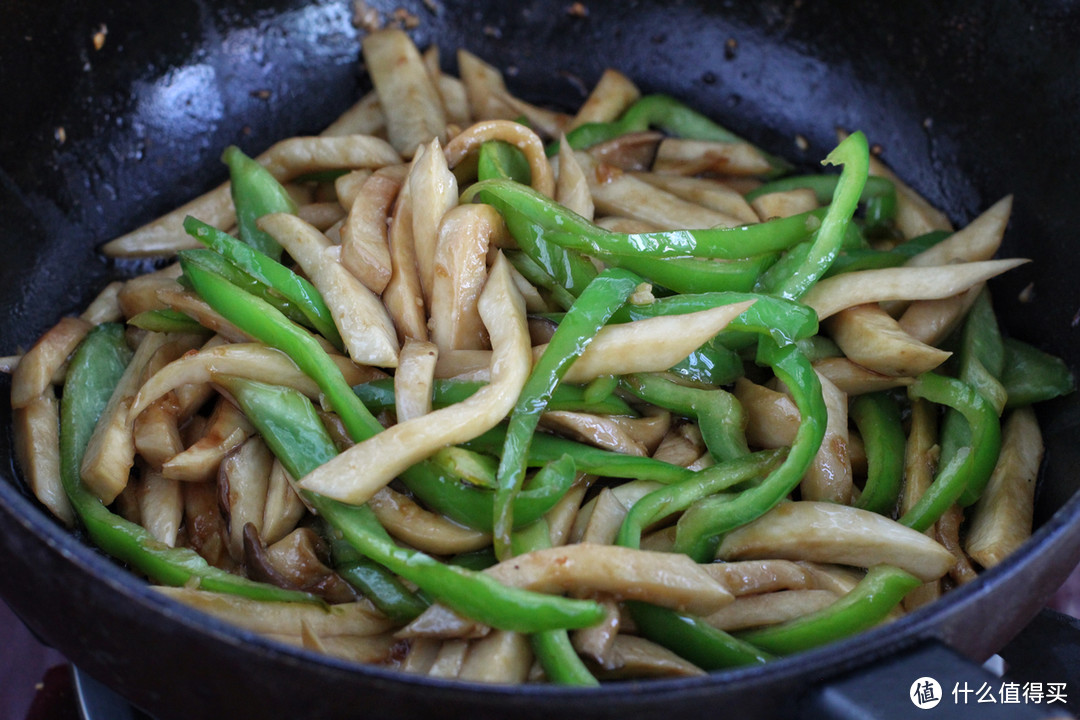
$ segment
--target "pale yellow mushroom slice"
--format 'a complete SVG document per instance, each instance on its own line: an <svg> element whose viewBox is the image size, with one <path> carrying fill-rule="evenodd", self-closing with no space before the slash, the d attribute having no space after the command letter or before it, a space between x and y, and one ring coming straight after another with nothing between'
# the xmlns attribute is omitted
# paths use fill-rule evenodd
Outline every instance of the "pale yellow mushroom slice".
<svg viewBox="0 0 1080 720"><path fill-rule="evenodd" d="M928 267L960 262L982 261L991 259L997 252L1000 247L1011 213L1013 197L1008 195L997 202L966 226L942 241L907 260L904 266L919 267Z"/></svg>
<svg viewBox="0 0 1080 720"><path fill-rule="evenodd" d="M199 324L232 342L251 342L256 339L242 330L215 310L198 295L192 291L182 290L178 285L173 288L162 288L155 292L162 306L185 314L196 320Z"/></svg>
<svg viewBox="0 0 1080 720"><path fill-rule="evenodd" d="M812 366L819 375L826 378L849 396L875 392L911 385L914 381L914 377L887 375L871 370L844 357L829 357L815 361Z"/></svg>
<svg viewBox="0 0 1080 720"><path fill-rule="evenodd" d="M630 509L610 488L604 488L596 497L591 507L587 522L581 535L580 542L608 545L614 544L617 535Z"/></svg>
<svg viewBox="0 0 1080 720"><path fill-rule="evenodd" d="M292 486L292 479L280 462L275 459L269 473L260 535L264 543L269 546L281 540L293 532L297 524L306 513L306 507Z"/></svg>
<svg viewBox="0 0 1080 720"><path fill-rule="evenodd" d="M687 556L653 552L593 543L580 543L561 547L532 551L502 562L486 570L487 574L508 585L546 593L569 592L577 596L587 596L594 593L606 593L621 600L639 600L684 612L703 614L710 613L730 603L734 597Z"/></svg>
<svg viewBox="0 0 1080 720"><path fill-rule="evenodd" d="M346 216L346 212L337 201L328 202L313 202L299 206L294 216L312 226L321 232L325 232L343 220Z"/></svg>
<svg viewBox="0 0 1080 720"><path fill-rule="evenodd" d="M366 502L381 523L392 536L414 548L430 554L446 556L478 550L491 544L490 534L464 527L439 514L426 510L409 497L384 486Z"/></svg>
<svg viewBox="0 0 1080 720"><path fill-rule="evenodd" d="M530 186L538 192L548 197L554 197L555 185L554 174L546 155L545 147L539 136L529 128L519 123L507 120L482 120L464 130L447 143L444 152L449 168L455 168L470 154L477 151L483 143L494 140L499 140L511 144L523 153L529 165L531 176Z"/></svg>
<svg viewBox="0 0 1080 720"><path fill-rule="evenodd" d="M184 511L182 488L179 482L165 477L159 472L150 471L144 474L137 484L137 499L140 511L141 523L156 540L170 547L175 547L183 518Z"/></svg>
<svg viewBox="0 0 1080 720"><path fill-rule="evenodd" d="M746 426L745 431L748 443L755 447L772 448L787 446L792 443L801 421L800 413L790 396L754 382L746 378L738 378L734 387L734 395L742 406L746 415Z"/></svg>
<svg viewBox="0 0 1080 720"><path fill-rule="evenodd" d="M547 411L541 416L540 423L541 427L603 449L628 455L642 457L647 456L649 452L646 446L632 437L613 417L573 411Z"/></svg>
<svg viewBox="0 0 1080 720"><path fill-rule="evenodd" d="M125 281L122 288L118 292L117 301L125 318L130 318L142 312L167 307L158 296L158 290L178 290L179 286L176 281L182 272L179 263L173 263L166 267L151 273L136 276Z"/></svg>
<svg viewBox="0 0 1080 720"><path fill-rule="evenodd" d="M827 379L818 375L827 412L826 430L821 445L810 467L800 483L800 495L804 500L825 501L846 504L851 501L853 489L852 470L848 448L849 440L847 407L848 401L847 395Z"/></svg>
<svg viewBox="0 0 1080 720"><path fill-rule="evenodd" d="M652 166L659 144L664 138L663 133L652 131L627 133L591 146L583 153L595 161L599 170L599 177L609 175L615 170L631 173L638 173L646 171Z"/></svg>
<svg viewBox="0 0 1080 720"><path fill-rule="evenodd" d="M184 449L180 428L181 420L181 405L176 391L169 391L138 413L129 412L129 419L133 419L133 436L136 451L153 470L159 470L164 463ZM141 381L144 386L148 379L195 347L197 343L196 336L186 335L166 343L154 354L143 371ZM138 403L138 394L132 404Z"/></svg>
<svg viewBox="0 0 1080 720"><path fill-rule="evenodd" d="M721 543L717 556L724 559L783 558L866 567L882 564L894 565L926 581L937 579L944 575L953 564L953 556L949 551L927 536L879 514L852 507L823 502L799 501L782 503L756 520L727 534Z"/></svg>
<svg viewBox="0 0 1080 720"><path fill-rule="evenodd" d="M893 318L886 313L879 305L871 303L847 308L830 317L826 323L826 330L848 359L872 371L886 375L912 377L935 369L948 359L952 353L923 343L908 335Z"/></svg>
<svg viewBox="0 0 1080 720"><path fill-rule="evenodd" d="M773 218L784 218L814 210L819 206L816 193L807 187L795 189L770 193L755 198L751 205L756 214L763 221Z"/></svg>
<svg viewBox="0 0 1080 720"><path fill-rule="evenodd" d="M1003 427L1002 450L986 490L972 509L965 547L970 557L985 568L994 567L1013 552L1030 536L1033 520L1035 486L1044 448L1041 434L1036 416L1030 408L1021 408L1011 412Z"/></svg>
<svg viewBox="0 0 1080 720"><path fill-rule="evenodd" d="M609 667L605 667L604 677L612 679L649 677L656 678L694 677L704 675L705 671L672 651L647 639L635 635L619 634L613 640L608 663Z"/></svg>
<svg viewBox="0 0 1080 720"><path fill-rule="evenodd" d="M440 47L436 44L431 44L425 50L421 56L428 74L438 93L442 103L448 126L456 124L459 128L469 125L472 120L467 96L464 83L460 79L442 72L440 57Z"/></svg>
<svg viewBox="0 0 1080 720"><path fill-rule="evenodd" d="M386 174L374 173L364 181L350 207L349 213L340 231L342 264L367 287L373 292L382 295L391 277L391 258L389 246L387 223L402 183Z"/></svg>
<svg viewBox="0 0 1080 720"><path fill-rule="evenodd" d="M318 637L317 642L314 634L310 632L299 636L270 633L265 634L269 639L296 646L355 663L376 664L385 664L391 660L397 643L393 633L389 632L365 637L342 636L334 637Z"/></svg>
<svg viewBox="0 0 1080 720"><path fill-rule="evenodd" d="M215 375L234 375L273 385L281 385L295 389L312 398L318 398L320 391L318 386L283 353L260 343L230 343L209 346L195 353L187 354L170 363L145 381L131 406L130 413L133 418L171 391L179 392L187 386L200 386L213 381ZM384 373L373 368L359 366L341 355L331 355L347 382L354 385L385 377Z"/></svg>
<svg viewBox="0 0 1080 720"><path fill-rule="evenodd" d="M288 635L298 637L304 632L304 625L323 639L335 637L360 637L380 635L392 629L392 622L367 600L323 606L308 603L258 601L236 596L194 589L154 586L155 590L165 596L247 630L267 634Z"/></svg>
<svg viewBox="0 0 1080 720"><path fill-rule="evenodd" d="M368 169L351 170L334 180L334 194L339 205L344 211L348 212L361 192L364 185L374 173Z"/></svg>
<svg viewBox="0 0 1080 720"><path fill-rule="evenodd" d="M153 356L168 340L168 335L161 333L149 333L139 345L121 377L100 417L88 444L80 468L80 476L88 488L106 504L111 503L127 485L135 457L133 422L129 417L129 409L134 400L145 368Z"/></svg>
<svg viewBox="0 0 1080 720"><path fill-rule="evenodd" d="M470 646L469 642L465 640L450 640L442 644L428 670L427 674L432 677L452 679L456 679L463 665Z"/></svg>
<svg viewBox="0 0 1080 720"><path fill-rule="evenodd" d="M500 97L509 94L501 72L475 55L460 48L457 52L457 60L460 78L464 84L470 108L470 114L475 120L510 119L517 117L518 113Z"/></svg>
<svg viewBox="0 0 1080 720"><path fill-rule="evenodd" d="M391 261L391 273L382 295L383 302L395 325L399 342L403 343L409 337L419 340L429 340L426 311L413 236L413 221L414 203L406 175L398 192L388 228L388 242ZM410 173L422 156L426 146L420 145L410 167Z"/></svg>
<svg viewBox="0 0 1080 720"><path fill-rule="evenodd" d="M677 425L667 433L652 454L653 459L684 467L688 467L696 462L707 450L697 424L686 422Z"/></svg>
<svg viewBox="0 0 1080 720"><path fill-rule="evenodd" d="M802 565L793 561L776 559L708 563L702 566L710 575L725 585L735 597L786 590L798 590L811 589L815 587L814 579Z"/></svg>
<svg viewBox="0 0 1080 720"><path fill-rule="evenodd" d="M485 637L471 642L467 653L457 674L458 679L474 682L486 683L519 684L525 682L533 661L533 655L527 635L521 633L495 630Z"/></svg>
<svg viewBox="0 0 1080 720"><path fill-rule="evenodd" d="M378 95L387 126L390 143L403 157L411 157L418 145L428 143L434 138L446 139L446 117L441 98L414 43L404 31L394 28L388 28L371 33L364 37L361 47L363 57L371 80Z"/></svg>
<svg viewBox="0 0 1080 720"><path fill-rule="evenodd" d="M609 68L604 71L594 87L569 124L567 131L574 129L585 123L601 123L614 121L620 117L624 111L640 98L641 92L630 79L616 70Z"/></svg>
<svg viewBox="0 0 1080 720"><path fill-rule="evenodd" d="M119 294L125 283L121 281L115 281L106 285L80 315L82 319L95 325L110 322L119 322L125 317L119 303Z"/></svg>
<svg viewBox="0 0 1080 720"><path fill-rule="evenodd" d="M402 348L397 370L394 376L395 404L395 412L398 422L415 419L432 412L432 394L435 368L438 356L438 347L429 342L407 339Z"/></svg>
<svg viewBox="0 0 1080 720"><path fill-rule="evenodd" d="M187 482L208 482L214 478L222 461L229 452L243 444L254 432L254 428L242 413L228 401L221 399L216 405L202 436L186 449L162 465L161 471L166 477Z"/></svg>
<svg viewBox="0 0 1080 720"><path fill-rule="evenodd" d="M301 137L280 141L256 158L280 183L304 174L325 170L377 168L400 163L402 158L386 141L367 135L349 135L340 137ZM226 183L151 222L105 244L101 250L111 257L140 257L170 255L182 249L202 246L183 229L183 220L190 215L224 231L236 223L235 209L230 194L230 183Z"/></svg>
<svg viewBox="0 0 1080 720"><path fill-rule="evenodd" d="M728 632L783 623L824 609L836 601L839 597L831 591L816 589L799 589L795 590L783 590L739 597L731 604L705 617L705 622L718 629Z"/></svg>
<svg viewBox="0 0 1080 720"><path fill-rule="evenodd" d="M376 91L371 90L352 105L319 134L324 137L337 137L351 135L378 135L386 130L386 122L382 112L382 108Z"/></svg>
<svg viewBox="0 0 1080 720"><path fill-rule="evenodd" d="M961 527L965 518L964 510L954 502L941 516L934 524L934 538L953 555L954 563L948 573L949 578L959 586L973 580L977 577L977 573L970 559L965 552L961 540Z"/></svg>
<svg viewBox="0 0 1080 720"><path fill-rule="evenodd" d="M649 318L616 325L609 325L600 330L582 354L572 364L563 378L564 382L575 383L587 382L602 376L644 372L658 372L666 370L684 359L745 311L754 301L746 301L677 316Z"/></svg>
<svg viewBox="0 0 1080 720"><path fill-rule="evenodd" d="M48 510L65 524L70 526L74 520L74 513L61 481L60 469L59 422L59 403L51 385L46 385L45 391L21 407L13 409L12 428L16 458L25 479L34 495Z"/></svg>
<svg viewBox="0 0 1080 720"><path fill-rule="evenodd" d="M593 202L587 176L576 154L563 134L560 140L558 155L558 174L555 192L555 199L559 204L589 220L593 220L595 213L595 206Z"/></svg>
<svg viewBox="0 0 1080 720"><path fill-rule="evenodd" d="M507 92L495 91L494 95L515 113L514 118L510 119L524 118L526 124L531 127L540 135L547 138L557 138L565 131L571 119L570 115L534 105L512 95Z"/></svg>
<svg viewBox="0 0 1080 720"><path fill-rule="evenodd" d="M574 648L577 653L590 659L605 668L614 669L619 663L613 655L612 649L622 627L622 613L618 604L612 597L593 598L605 609L603 619L597 624L570 632L570 638Z"/></svg>
<svg viewBox="0 0 1080 720"><path fill-rule="evenodd" d="M223 458L219 466L218 481L228 519L230 555L239 562L244 556L244 527L249 524L253 525L256 532L261 534L270 475L274 460L273 454L259 436L253 435Z"/></svg>
<svg viewBox="0 0 1080 720"><path fill-rule="evenodd" d="M468 399L413 420L399 423L369 439L355 445L298 481L301 487L345 502L362 503L404 470L443 447L466 441L489 429L509 414L531 369L528 334L523 301L513 284L505 257L499 254L493 266L478 305L492 342L491 382Z"/></svg>
<svg viewBox="0 0 1080 720"><path fill-rule="evenodd" d="M904 267L858 271L837 275L820 281L802 297L801 302L817 312L820 321L846 308L868 303L896 300L940 299L955 295L1029 261L1025 259L1007 259L974 262L932 267Z"/></svg>
<svg viewBox="0 0 1080 720"><path fill-rule="evenodd" d="M487 256L495 238L509 233L501 216L492 206L484 204L472 204L455 207L443 217L433 258L434 262L430 301L430 315L429 326L432 339L440 351L461 350L478 350L487 347L487 334L478 309L479 298L487 278Z"/></svg>
<svg viewBox="0 0 1080 720"><path fill-rule="evenodd" d="M410 639L407 652L399 667L403 672L424 675L429 672L435 661L442 644L439 639L418 637Z"/></svg>
<svg viewBox="0 0 1080 720"><path fill-rule="evenodd" d="M344 267L340 260L341 248L332 244L326 236L296 216L283 213L275 213L261 217L258 222L259 227L273 236L301 267L322 295L351 358L358 363L380 367L396 367L399 348L396 330L380 299Z"/></svg>
<svg viewBox="0 0 1080 720"><path fill-rule="evenodd" d="M898 503L898 513L902 515L915 505L932 483L937 469L940 450L938 443L938 424L935 406L925 400L917 399L912 402L908 435L905 446L905 454L903 482ZM934 579L915 589L904 598L903 608L909 611L933 601L941 595L941 582ZM933 525L923 533L931 538L935 537L935 530Z"/></svg>
<svg viewBox="0 0 1080 720"><path fill-rule="evenodd" d="M617 169L604 170L605 166L597 166L596 170L585 169L596 210L600 213L631 218L669 229L687 229L736 226L742 223L731 216L688 201Z"/></svg>
<svg viewBox="0 0 1080 720"><path fill-rule="evenodd" d="M910 336L921 342L931 345L937 345L949 335L962 321L984 287L986 283L978 283L967 290L951 297L933 300L922 300L909 303L898 319L899 327Z"/></svg>
<svg viewBox="0 0 1080 720"><path fill-rule="evenodd" d="M753 224L759 222L758 214L745 199L744 195L721 181L711 178L671 175L652 172L634 172L633 176L688 201L734 218L733 224Z"/></svg>
<svg viewBox="0 0 1080 720"><path fill-rule="evenodd" d="M609 512L614 508L620 515L623 511L619 507L629 509L635 503L646 495L662 486L655 481L633 480L606 489L618 503L604 512ZM577 516L569 538L569 543L578 543L583 542L599 502L599 494L591 499L582 506ZM605 524L619 522L616 517L605 521Z"/></svg>
<svg viewBox="0 0 1080 720"><path fill-rule="evenodd" d="M694 140L675 138L667 138L660 143L653 167L654 172L684 175L696 175L707 172L728 176L753 177L768 174L772 168L767 158L753 145L743 142L725 142Z"/></svg>
<svg viewBox="0 0 1080 720"><path fill-rule="evenodd" d="M412 232L418 272L427 307L431 310L434 303L432 299L436 259L436 250L440 240L440 226L446 213L458 205L458 186L456 178L450 170L440 142L437 137L427 144L424 152L411 169L407 180L411 197L417 199L412 208Z"/></svg>
<svg viewBox="0 0 1080 720"><path fill-rule="evenodd" d="M579 474L570 488L549 512L543 517L548 524L550 541L553 547L561 546L568 543L582 505L583 500L593 481L591 476Z"/></svg>
<svg viewBox="0 0 1080 720"><path fill-rule="evenodd" d="M41 336L29 350L23 354L12 374L11 389L11 406L16 409L26 407L46 392L52 385L54 379L79 344L93 326L85 320L75 317L65 317Z"/></svg>

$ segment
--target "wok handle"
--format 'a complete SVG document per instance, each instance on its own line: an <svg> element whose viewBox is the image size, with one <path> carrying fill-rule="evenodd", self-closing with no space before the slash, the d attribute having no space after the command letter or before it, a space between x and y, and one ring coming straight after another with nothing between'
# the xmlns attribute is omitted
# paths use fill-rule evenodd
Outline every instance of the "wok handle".
<svg viewBox="0 0 1080 720"><path fill-rule="evenodd" d="M1005 675L1000 677L940 642L930 642L856 672L843 676L811 692L801 704L798 720L908 720L921 717L949 720L1062 720L1071 718L1070 709L1080 705L1080 620L1049 610L1045 610L1000 653L1007 666ZM1051 702L1051 691L1065 696ZM937 688L925 682L926 677L936 680ZM934 696L939 701L930 708Z"/></svg>

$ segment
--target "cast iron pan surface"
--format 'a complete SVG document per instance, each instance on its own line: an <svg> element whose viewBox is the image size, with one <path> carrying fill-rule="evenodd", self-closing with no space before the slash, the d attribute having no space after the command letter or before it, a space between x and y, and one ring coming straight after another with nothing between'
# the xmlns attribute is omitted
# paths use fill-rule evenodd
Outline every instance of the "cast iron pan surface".
<svg viewBox="0 0 1080 720"><path fill-rule="evenodd" d="M1080 106L1080 18L1071 3L756 3L585 2L585 13L568 13L569 2L419 1L369 4L388 13L400 6L420 20L412 33L420 47L437 41L451 70L454 48L465 47L506 71L511 89L533 102L576 106L607 65L620 69L647 91L674 94L766 148L803 165L818 161L833 146L835 128L863 129L896 172L962 225L1006 193L1015 193L1015 211L1002 254L1035 259L992 286L1007 331L1076 363L1080 359L1076 189ZM77 312L106 281L141 269L105 261L95 246L169 210L225 179L219 152L232 142L255 154L282 137L317 132L365 91L351 3L246 0L141 2L16 0L4 6L0 35L0 244L0 353L27 346L62 314ZM625 683L586 693L548 687L494 688L409 678L285 648L166 601L45 516L16 478L9 431L0 435L4 482L0 482L0 593L33 630L80 666L158 718L223 717L541 717L551 715L652 718L737 708L741 717L795 717L798 700L814 684L937 638L975 660L993 653L1026 624L1080 558L1080 499L1076 499L1080 405L1075 397L1049 404L1040 412L1049 453L1039 493L1036 536L1016 556L941 602L853 640L757 668L733 670L702 679ZM91 37L106 29L104 46L95 50ZM809 140L805 151L795 146L796 133ZM1030 302L1015 300L1031 284Z"/></svg>

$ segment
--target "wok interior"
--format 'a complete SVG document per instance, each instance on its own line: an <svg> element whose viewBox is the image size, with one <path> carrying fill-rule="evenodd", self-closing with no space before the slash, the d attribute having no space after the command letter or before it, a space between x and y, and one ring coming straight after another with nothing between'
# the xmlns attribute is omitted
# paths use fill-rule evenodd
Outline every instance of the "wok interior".
<svg viewBox="0 0 1080 720"><path fill-rule="evenodd" d="M772 152L808 166L835 144L835 128L863 129L896 172L961 225L1007 192L1016 194L1015 209L1002 254L1035 260L991 286L1005 331L1066 358L1074 368L1079 357L1075 254L1067 247L1080 220L1068 178L1080 159L1075 138L1080 92L1067 69L1078 67L1075 17L1048 4L1034 10L1006 2L953 11L930 3L872 6L857 3L669 4L590 2L584 15L567 11L568 3L440 2L435 13L424 3L367 3L387 16L400 6L421 21L412 33L419 47L438 42L448 62L461 46L505 70L511 90L536 103L577 104L606 66L622 70L646 92L665 92L680 98ZM0 328L0 345L7 352L29 344L61 314L83 306L109 278L137 268L107 264L93 247L176 206L225 178L219 151L231 142L256 153L281 137L316 132L359 96L363 73L358 67L360 32L352 24L350 3L278 1L255 10L247 3L56 3L56 12L14 6L0 31L0 62L7 70L0 79L4 98L19 98L18 111L0 118L0 225L6 260L0 267L0 301L9 320ZM1036 524L1045 523L1077 490L1079 402L1073 397L1045 405L1040 415L1049 452L1036 508ZM0 441L9 477L15 477L8 433ZM104 24L108 30L103 48L95 51L90 38ZM1021 304L1016 297L1030 284L1031 300Z"/></svg>

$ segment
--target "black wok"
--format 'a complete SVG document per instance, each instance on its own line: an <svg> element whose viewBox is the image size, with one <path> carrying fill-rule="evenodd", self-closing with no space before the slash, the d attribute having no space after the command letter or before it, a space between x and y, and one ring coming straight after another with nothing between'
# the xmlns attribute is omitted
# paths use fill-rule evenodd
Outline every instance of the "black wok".
<svg viewBox="0 0 1080 720"><path fill-rule="evenodd" d="M532 101L576 105L606 65L618 67L648 91L671 92L767 148L800 164L816 161L832 146L835 128L863 129L898 173L961 224L1010 191L1017 199L1003 254L1035 259L992 286L1008 332L1076 362L1080 361L1080 260L1073 246L1080 223L1077 175L1080 164L1080 8L1069 2L936 3L587 1L573 13L568 2L418 1L369 3L386 11L402 6L420 20L413 33L419 46L439 42L450 65L454 48L464 46L507 71L511 88ZM11 0L0 12L0 249L0 353L27 346L62 314L78 311L108 279L134 271L95 255L97 244L147 221L223 180L219 151L231 142L256 153L283 136L316 132L364 90L351 4L345 1L175 0L165 3L88 0ZM543 717L656 717L736 710L741 717L792 717L828 702L808 693L822 681L931 647L930 656L959 654L980 661L995 652L1028 623L1080 558L1079 402L1076 396L1049 404L1040 411L1049 452L1038 496L1037 533L1015 556L943 601L855 639L757 668L720 672L707 678L622 684L582 693L547 687L497 688L424 680L331 660L262 640L162 599L44 514L17 479L9 432L0 433L0 594L38 635L80 666L159 718L224 717ZM917 675L900 675L903 685L889 701L908 717L907 688ZM92 36L103 30L104 46L95 50ZM1016 299L1030 283L1030 301Z"/></svg>

